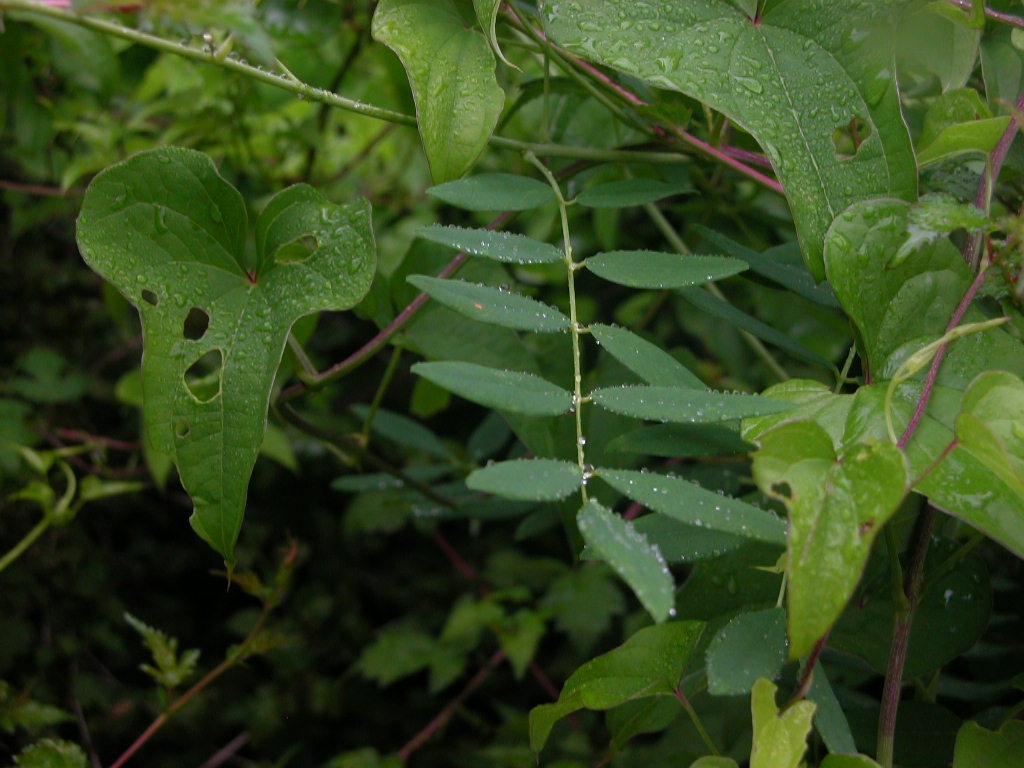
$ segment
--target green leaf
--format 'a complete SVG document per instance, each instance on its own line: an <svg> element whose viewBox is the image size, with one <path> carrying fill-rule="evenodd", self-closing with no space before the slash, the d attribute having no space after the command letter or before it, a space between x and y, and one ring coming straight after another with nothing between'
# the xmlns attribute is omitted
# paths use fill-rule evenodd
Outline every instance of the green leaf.
<svg viewBox="0 0 1024 768"><path fill-rule="evenodd" d="M830 436L813 421L796 421L783 424L757 438L760 448L754 455L753 476L762 492L785 503L789 511L788 609L791 659L804 656L839 617L858 582L875 536L900 504L907 491L907 469L904 455L888 442L851 445L837 458Z"/></svg>
<svg viewBox="0 0 1024 768"><path fill-rule="evenodd" d="M16 367L23 375L10 377L5 383L8 389L28 400L43 403L55 403L72 401L81 397L88 388L89 382L86 376L69 368L67 361L57 352L49 348L34 347L18 358Z"/></svg>
<svg viewBox="0 0 1024 768"><path fill-rule="evenodd" d="M497 15L501 5L501 0L472 0L479 24L484 31L488 42L494 52L506 65L518 69L503 54L498 44L496 30Z"/></svg>
<svg viewBox="0 0 1024 768"><path fill-rule="evenodd" d="M759 678L774 679L781 670L786 658L786 614L783 608L773 608L765 610L744 613L734 618L718 631L708 646L707 661L708 691L714 696L748 694Z"/></svg>
<svg viewBox="0 0 1024 768"><path fill-rule="evenodd" d="M679 478L646 472L606 469L596 470L596 475L629 498L650 509L691 525L781 545L786 543L786 523L772 514L737 499L707 490L694 483Z"/></svg>
<svg viewBox="0 0 1024 768"><path fill-rule="evenodd" d="M642 427L614 438L607 446L608 451L640 454L664 457L684 457L710 455L729 455L749 452L754 446L741 439L734 429L716 425L659 424Z"/></svg>
<svg viewBox="0 0 1024 768"><path fill-rule="evenodd" d="M642 205L655 202L663 198L694 191L687 185L654 179L631 178L594 184L581 192L576 198L576 203L593 208L618 208Z"/></svg>
<svg viewBox="0 0 1024 768"><path fill-rule="evenodd" d="M588 662L575 671L565 683L557 702L532 708L529 719L530 743L534 751L539 752L547 741L554 722L579 709L605 710L642 697L673 695L688 664L690 656L696 647L704 626L703 622L687 621L666 623L641 629L619 647Z"/></svg>
<svg viewBox="0 0 1024 768"><path fill-rule="evenodd" d="M847 717L830 684L824 665L820 664L813 669L811 684L805 697L815 703L814 725L829 751L833 753L856 753L856 746ZM801 662L801 673L806 668L807 658Z"/></svg>
<svg viewBox="0 0 1024 768"><path fill-rule="evenodd" d="M1006 129L1011 118L1003 116L954 124L946 126L930 143L923 144L917 153L918 165L924 167L959 155L971 153L985 155L989 153L995 148Z"/></svg>
<svg viewBox="0 0 1024 768"><path fill-rule="evenodd" d="M565 498L579 489L582 484L582 473L578 465L570 462L550 459L522 459L495 463L471 473L466 480L467 486L472 490L490 493L512 499L534 501L555 501Z"/></svg>
<svg viewBox="0 0 1024 768"><path fill-rule="evenodd" d="M657 345L646 340L625 328L601 324L590 325L590 330L598 344L613 357L650 384L661 386L684 386L703 390L707 387L692 372Z"/></svg>
<svg viewBox="0 0 1024 768"><path fill-rule="evenodd" d="M68 741L56 739L45 739L25 747L14 759L14 764L20 768L87 768L88 762L84 751L77 745Z"/></svg>
<svg viewBox="0 0 1024 768"><path fill-rule="evenodd" d="M776 686L765 679L760 679L753 685L751 707L754 733L750 764L750 768L797 768L806 749L806 740L810 731L815 705L811 702L804 700L796 702L781 713L775 702Z"/></svg>
<svg viewBox="0 0 1024 768"><path fill-rule="evenodd" d="M1009 720L997 731L990 731L974 722L967 722L962 726L957 734L952 768L1018 768L1024 749L1024 722L1017 720Z"/></svg>
<svg viewBox="0 0 1024 768"><path fill-rule="evenodd" d="M486 39L479 31L467 27L453 0L380 0L372 19L372 36L395 51L406 71L412 88L421 138L435 184L461 177L472 167L495 127L504 103L504 93L498 84L494 73L495 61Z"/></svg>
<svg viewBox="0 0 1024 768"><path fill-rule="evenodd" d="M651 544L658 547L667 563L689 563L716 557L741 546L746 540L742 537L684 523L666 515L656 513L642 516L632 521L636 530L647 538Z"/></svg>
<svg viewBox="0 0 1024 768"><path fill-rule="evenodd" d="M821 764L820 768L881 768L878 763L866 756L854 754L830 754L825 757Z"/></svg>
<svg viewBox="0 0 1024 768"><path fill-rule="evenodd" d="M1019 497L1024 497L1024 388L1024 381L1010 373L999 371L989 371L979 375L964 394L961 411L956 420L956 435L960 449L972 455L1005 485L1007 495L1015 494Z"/></svg>
<svg viewBox="0 0 1024 768"><path fill-rule="evenodd" d="M660 552L648 542L644 536L636 531L631 522L624 520L595 501L590 501L578 511L577 524L581 535L591 554L608 563L629 586L656 622L662 622L672 613L674 600L674 581Z"/></svg>
<svg viewBox="0 0 1024 768"><path fill-rule="evenodd" d="M760 339L774 345L799 359L829 368L833 367L830 362L817 353L794 340L791 336L776 329L704 290L697 288L688 288L677 291L683 300L695 308L740 329L745 330Z"/></svg>
<svg viewBox="0 0 1024 768"><path fill-rule="evenodd" d="M634 736L645 733L658 733L666 730L678 717L683 711L680 701L674 697L654 696L629 701L610 709L605 716L607 728L611 735L611 746L617 750L622 750Z"/></svg>
<svg viewBox="0 0 1024 768"><path fill-rule="evenodd" d="M962 228L972 233L985 228L989 223L988 217L982 210L971 204L961 203L951 196L944 194L933 194L924 196L910 208L906 228L908 237L886 266L890 269L900 264L911 253L923 246L934 242L941 236Z"/></svg>
<svg viewBox="0 0 1024 768"><path fill-rule="evenodd" d="M916 195L916 162L900 109L893 64L894 27L907 1L870 0L845 7L839 24L832 4L803 0L769 4L756 24L728 0L690 0L685 3L636 3L632 0L583 0L569 13L563 3L548 0L542 8L548 34L573 53L618 69L663 88L680 91L710 106L749 131L767 153L788 196L806 261L817 280L825 276L821 257L824 232L837 214L856 200L886 195L910 199ZM871 132L852 157L840 156L832 139L835 130L858 120ZM854 40L848 31L859 31Z"/></svg>
<svg viewBox="0 0 1024 768"><path fill-rule="evenodd" d="M678 288L697 285L735 275L747 268L743 262L727 257L686 255L647 251L614 251L589 257L583 262L587 269L605 280L630 287L657 289Z"/></svg>
<svg viewBox="0 0 1024 768"><path fill-rule="evenodd" d="M142 638L145 645L150 652L156 667L142 663L139 667L158 683L166 688L176 688L194 673L199 659L200 651L192 648L178 655L178 640L147 624L126 612L123 617Z"/></svg>
<svg viewBox="0 0 1024 768"><path fill-rule="evenodd" d="M703 756L692 763L690 768L738 768L736 761L731 758L716 756Z"/></svg>
<svg viewBox="0 0 1024 768"><path fill-rule="evenodd" d="M526 210L543 205L553 199L553 191L548 184L529 177L503 173L486 173L448 182L427 189L427 194L453 206L473 211L503 211Z"/></svg>
<svg viewBox="0 0 1024 768"><path fill-rule="evenodd" d="M570 324L569 318L558 310L534 299L516 293L485 285L471 283L460 280L436 278L413 274L407 278L408 282L425 292L435 300L471 319L517 330L540 332L557 332L567 330Z"/></svg>
<svg viewBox="0 0 1024 768"><path fill-rule="evenodd" d="M346 206L333 205L309 186L293 186L273 197L257 221L257 269L251 273L245 268L246 212L240 194L219 175L208 157L192 150L168 148L141 153L98 174L88 188L78 222L78 242L85 261L139 309L144 331L143 384L146 436L156 450L172 456L196 509L190 521L197 533L230 563L244 512L248 482L264 434L270 392L289 330L297 318L321 310L343 310L352 307L367 293L375 271L375 253L368 202L360 200ZM316 246L303 260L277 261L279 249L305 239ZM198 362L212 360L213 387L204 390L188 380Z"/></svg>
<svg viewBox="0 0 1024 768"><path fill-rule="evenodd" d="M472 401L492 408L538 416L555 416L566 412L572 407L572 393L534 374L521 372L500 370L469 363L448 361L416 363L410 370L438 385Z"/></svg>
<svg viewBox="0 0 1024 768"><path fill-rule="evenodd" d="M574 644L584 652L588 651L600 635L608 629L614 616L624 613L626 606L621 592L607 569L591 565L567 572L552 583L541 601L542 607L550 613L557 629L567 634Z"/></svg>
<svg viewBox="0 0 1024 768"><path fill-rule="evenodd" d="M419 422L402 414L377 408L370 428L373 433L400 446L411 454L417 452L443 459L453 459L452 450L432 431ZM370 414L370 405L354 405L351 410L363 423Z"/></svg>
<svg viewBox="0 0 1024 768"><path fill-rule="evenodd" d="M485 257L508 263L524 264L547 263L555 263L563 261L563 254L552 245L518 234L482 229L473 229L451 226L434 226L417 228L416 234L421 238L453 248L471 255Z"/></svg>
<svg viewBox="0 0 1024 768"><path fill-rule="evenodd" d="M666 422L698 424L723 422L746 417L778 412L790 409L791 405L764 397L742 394L726 394L680 387L660 387L636 385L598 389L591 393L594 402L611 411L638 418Z"/></svg>

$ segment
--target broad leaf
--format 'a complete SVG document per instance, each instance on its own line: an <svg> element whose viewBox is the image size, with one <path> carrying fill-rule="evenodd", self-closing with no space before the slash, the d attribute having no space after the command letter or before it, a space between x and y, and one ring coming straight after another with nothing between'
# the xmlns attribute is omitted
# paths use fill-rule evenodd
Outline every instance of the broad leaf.
<svg viewBox="0 0 1024 768"><path fill-rule="evenodd" d="M578 465L565 461L550 459L522 459L495 463L474 471L466 479L467 486L473 490L489 493L512 499L532 501L557 501L570 495L581 487L583 480L582 473Z"/></svg>
<svg viewBox="0 0 1024 768"><path fill-rule="evenodd" d="M903 9L912 6L911 0L869 0L843 7L842 23L836 23L835 6L815 0L796 0L768 5L756 24L728 0L690 0L684 3L664 1L638 4L632 0L583 0L570 4L560 0L546 0L542 7L549 35L574 53L700 100L749 131L767 153L789 198L806 261L817 280L825 276L821 256L825 230L838 213L857 200L885 195L911 199L916 193L916 163L900 109L893 64L893 30ZM851 157L838 154L832 134L858 120L869 134Z"/></svg>
<svg viewBox="0 0 1024 768"><path fill-rule="evenodd" d="M350 309L366 294L376 268L369 204L361 200L344 207L332 204L309 186L293 186L273 197L257 221L257 267L252 273L245 268L246 210L240 194L218 174L209 157L191 150L168 148L142 153L97 175L87 191L78 223L78 242L85 260L140 310L144 333L143 387L146 434L155 449L173 457L196 509L191 519L195 531L229 562L242 521L249 478L264 434L270 391L290 328L297 318L317 311ZM194 365L204 359L212 361L210 373L193 381Z"/></svg>
<svg viewBox="0 0 1024 768"><path fill-rule="evenodd" d="M683 479L653 473L628 470L598 469L596 475L629 498L652 510L698 527L781 545L786 543L786 523L773 514L734 498L710 491Z"/></svg>
<svg viewBox="0 0 1024 768"><path fill-rule="evenodd" d="M558 310L529 297L490 286L470 283L466 281L436 278L420 275L412 275L407 278L408 282L425 292L435 300L471 319L513 329L540 332L557 332L569 329L569 318Z"/></svg>
<svg viewBox="0 0 1024 768"><path fill-rule="evenodd" d="M531 748L539 752L547 741L551 730L557 720L581 708L604 710L641 697L673 695L689 662L689 658L697 645L704 622L688 621L667 623L641 629L619 647L584 664L571 675L564 685L557 702L536 707L530 712L529 725Z"/></svg>
<svg viewBox="0 0 1024 768"><path fill-rule="evenodd" d="M641 205L654 202L668 196L694 191L689 186L653 179L634 178L600 183L589 187L577 196L576 202L587 207L598 208L617 208Z"/></svg>
<svg viewBox="0 0 1024 768"><path fill-rule="evenodd" d="M598 344L607 352L630 370L652 385L665 386L684 386L703 390L707 387L681 363L659 347L625 328L600 324L590 325L590 330Z"/></svg>
<svg viewBox="0 0 1024 768"><path fill-rule="evenodd" d="M792 406L783 402L753 395L739 394L726 394L680 387L638 386L600 388L591 393L594 402L611 411L638 418L666 422L699 424L716 423L752 416L789 410Z"/></svg>
<svg viewBox="0 0 1024 768"><path fill-rule="evenodd" d="M450 361L416 363L410 370L426 379L465 398L492 408L535 416L556 416L568 411L572 403L572 393L534 374L522 372L500 370L470 363Z"/></svg>
<svg viewBox="0 0 1024 768"><path fill-rule="evenodd" d="M659 550L651 545L642 534L637 532L630 521L624 520L595 501L590 501L579 510L577 517L577 525L590 554L598 557L608 563L630 587L656 622L664 621L673 610L674 592L674 581Z"/></svg>
<svg viewBox="0 0 1024 768"><path fill-rule="evenodd" d="M747 268L743 262L728 257L684 255L649 251L615 251L588 257L584 263L587 269L606 280L629 287L659 289L688 287L725 278L743 271Z"/></svg>
<svg viewBox="0 0 1024 768"><path fill-rule="evenodd" d="M504 103L504 93L498 84L494 73L495 61L487 41L479 31L467 27L453 0L380 0L372 20L372 36L393 50L402 62L412 87L421 138L434 181L439 184L460 177L470 169L485 146L497 122Z"/></svg>
<svg viewBox="0 0 1024 768"><path fill-rule="evenodd" d="M811 728L811 722L815 707L813 703L805 700L796 702L781 713L775 702L776 686L765 679L760 679L753 685L751 707L754 733L750 764L750 768L797 768L806 749L806 740Z"/></svg>
<svg viewBox="0 0 1024 768"><path fill-rule="evenodd" d="M1012 719L996 731L990 731L974 722L966 722L958 732L954 751L953 768L1014 768L1019 767L1024 748L1024 722Z"/></svg>
<svg viewBox="0 0 1024 768"><path fill-rule="evenodd" d="M527 210L544 204L553 199L553 191L549 185L529 177L503 173L487 173L468 177L460 180L447 182L428 189L428 194L446 203L466 210L484 211Z"/></svg>
<svg viewBox="0 0 1024 768"><path fill-rule="evenodd" d="M760 448L754 455L753 475L761 491L785 503L789 511L788 610L791 658L803 657L839 617L858 582L875 536L900 504L907 491L907 467L903 454L888 442L851 445L837 458L830 436L813 421L793 421L782 425L758 437Z"/></svg>
<svg viewBox="0 0 1024 768"><path fill-rule="evenodd" d="M419 237L453 248L471 255L491 258L501 262L522 264L543 263L555 263L563 260L563 254L554 246L519 234L483 229L473 229L451 226L428 226L419 228L416 233Z"/></svg>
<svg viewBox="0 0 1024 768"><path fill-rule="evenodd" d="M759 678L774 679L781 670L786 658L786 645L785 611L780 607L740 614L719 630L708 646L707 661L708 691L714 695L736 695L748 693Z"/></svg>

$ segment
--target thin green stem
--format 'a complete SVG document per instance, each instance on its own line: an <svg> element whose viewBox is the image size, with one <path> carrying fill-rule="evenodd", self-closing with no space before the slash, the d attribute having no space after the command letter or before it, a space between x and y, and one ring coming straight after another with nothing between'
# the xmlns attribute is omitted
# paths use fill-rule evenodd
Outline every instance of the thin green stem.
<svg viewBox="0 0 1024 768"><path fill-rule="evenodd" d="M19 541L0 559L0 572L2 572L12 563L16 560L44 533L52 526L52 520L50 516L46 515Z"/></svg>
<svg viewBox="0 0 1024 768"><path fill-rule="evenodd" d="M681 254L689 255L692 251L679 235L674 227L657 207L653 203L648 203L643 206L645 211L672 247ZM755 354L766 364L776 377L783 381L789 380L790 376L763 343L755 336L744 329L737 329L740 335ZM728 301L715 283L706 283L703 287L717 298L723 301Z"/></svg>
<svg viewBox="0 0 1024 768"><path fill-rule="evenodd" d="M674 692L674 694L686 712L695 728L699 736L709 751L715 756L720 756L720 752L710 737L703 725L701 720L686 696L682 692L681 688L677 688Z"/></svg>
<svg viewBox="0 0 1024 768"><path fill-rule="evenodd" d="M372 425L384 396L397 369L397 366L402 354L402 348L398 346L393 346L392 353L365 418L361 432L362 440L365 446L369 444L369 437Z"/></svg>
<svg viewBox="0 0 1024 768"><path fill-rule="evenodd" d="M576 263L573 258L567 212L567 204L558 182L548 168L532 153L527 152L524 157L544 175L555 194L559 208L563 239L563 253L567 276L570 328L572 346L574 387L573 392L573 410L575 419L577 459L583 481L581 485L581 496L584 503L588 500L586 484L590 473L585 457L585 436L583 432L582 413L584 400L582 392L582 371L580 345L581 328L578 320L574 272L582 265Z"/></svg>
<svg viewBox="0 0 1024 768"><path fill-rule="evenodd" d="M318 371L306 353L301 343L297 340L292 332L289 332L287 339L288 346L298 362L301 368L300 379L314 378L318 375Z"/></svg>

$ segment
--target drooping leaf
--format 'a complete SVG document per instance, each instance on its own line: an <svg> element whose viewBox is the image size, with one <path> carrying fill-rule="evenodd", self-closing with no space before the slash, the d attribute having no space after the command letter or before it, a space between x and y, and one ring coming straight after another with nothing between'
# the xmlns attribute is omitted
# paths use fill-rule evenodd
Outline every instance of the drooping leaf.
<svg viewBox="0 0 1024 768"><path fill-rule="evenodd" d="M683 457L709 455L729 455L748 452L753 449L752 445L742 440L734 429L719 425L657 424L642 427L614 438L606 447L609 451L665 457Z"/></svg>
<svg viewBox="0 0 1024 768"><path fill-rule="evenodd" d="M650 384L660 386L683 386L703 390L707 387L691 372L685 366L655 344L649 342L626 328L601 324L590 325L590 330L598 344L613 357Z"/></svg>
<svg viewBox="0 0 1024 768"><path fill-rule="evenodd" d="M229 562L242 520L249 478L265 429L269 395L288 333L297 318L323 309L340 310L352 307L367 293L376 267L368 204L361 200L346 206L334 205L308 186L294 186L273 197L257 221L257 268L251 273L243 266L247 214L240 194L218 174L209 157L191 150L168 148L145 152L105 170L89 185L78 222L78 243L85 260L140 310L144 335L143 381L146 436L157 450L173 457L196 509L190 521L198 534ZM212 362L205 381L191 381L196 363ZM295 245L303 243L304 253L296 259Z"/></svg>
<svg viewBox="0 0 1024 768"><path fill-rule="evenodd" d="M517 330L540 332L557 332L569 329L569 318L558 310L532 298L490 286L475 284L460 280L436 278L420 275L412 275L407 278L408 282L425 292L435 300L471 319Z"/></svg>
<svg viewBox="0 0 1024 768"><path fill-rule="evenodd" d="M678 685L703 629L703 621L670 622L641 629L619 647L584 664L571 675L564 685L557 702L532 708L529 719L530 743L534 751L539 752L547 741L551 730L557 720L581 708L604 710L641 697L672 695Z"/></svg>
<svg viewBox="0 0 1024 768"><path fill-rule="evenodd" d="M467 27L453 0L380 0L372 20L372 36L393 50L402 62L412 87L421 138L435 184L459 178L470 169L485 146L498 120L504 101L504 93L498 84L494 73L495 61L486 39L479 31Z"/></svg>
<svg viewBox="0 0 1024 768"><path fill-rule="evenodd" d="M699 288L688 288L677 291L683 300L695 308L747 332L760 339L776 346L797 358L826 367L832 367L830 362L817 353L795 340L791 336L772 327L760 320L735 307L730 303Z"/></svg>
<svg viewBox="0 0 1024 768"><path fill-rule="evenodd" d="M522 459L495 463L472 472L466 479L467 486L473 490L489 493L511 499L534 501L557 501L570 495L579 489L582 483L582 473L579 466L570 462L550 459Z"/></svg>
<svg viewBox="0 0 1024 768"><path fill-rule="evenodd" d="M696 0L639 4L631 0L584 0L567 12L564 1L546 0L542 13L550 36L574 53L616 68L660 87L680 91L709 105L748 130L767 153L788 195L806 261L817 280L824 276L821 256L824 233L833 218L855 200L886 195L911 199L916 193L916 166L907 130L902 119L893 68L894 30L900 13L913 3L871 0L844 7L842 24L837 24L833 4L810 0L768 4L756 24L728 0ZM871 131L851 156L841 156L833 142L833 133L857 120Z"/></svg>
<svg viewBox="0 0 1024 768"><path fill-rule="evenodd" d="M743 262L729 257L685 255L648 251L615 251L588 257L584 263L586 268L605 280L634 288L662 289L692 286L725 278L739 273L747 268Z"/></svg>
<svg viewBox="0 0 1024 768"><path fill-rule="evenodd" d="M653 473L601 468L595 474L629 498L652 510L689 524L739 536L781 545L786 543L786 523L772 514L737 499L710 491L683 479Z"/></svg>
<svg viewBox="0 0 1024 768"><path fill-rule="evenodd" d="M791 406L787 403L753 395L739 394L726 394L681 387L660 387L636 385L598 389L591 393L594 402L611 411L638 418L665 422L699 424L716 423L752 416L788 410Z"/></svg>
<svg viewBox="0 0 1024 768"><path fill-rule="evenodd" d="M953 768L1014 768L1020 765L1021 757L1024 752L1024 722L1017 720L1011 720L996 731L991 731L974 722L966 722L957 733L953 762Z"/></svg>
<svg viewBox="0 0 1024 768"><path fill-rule="evenodd" d="M660 552L648 542L644 536L636 531L630 521L624 520L595 501L590 501L578 511L577 524L581 535L590 553L608 563L629 586L656 622L664 621L673 609L674 593L674 581Z"/></svg>
<svg viewBox="0 0 1024 768"><path fill-rule="evenodd" d="M652 203L669 196L694 191L689 186L655 179L647 179L633 178L599 183L583 190L576 198L576 203L593 208L617 208L642 205L646 203Z"/></svg>
<svg viewBox="0 0 1024 768"><path fill-rule="evenodd" d="M553 191L549 185L529 177L503 173L486 173L443 183L428 189L427 194L453 206L473 211L490 211L525 210L541 206L553 199Z"/></svg>
<svg viewBox="0 0 1024 768"><path fill-rule="evenodd" d="M534 374L522 372L500 370L470 363L450 361L416 363L410 370L415 373L452 392L488 407L536 416L556 416L568 411L572 404L572 393Z"/></svg>
<svg viewBox="0 0 1024 768"><path fill-rule="evenodd" d="M419 228L416 233L420 237L453 248L471 255L491 258L501 262L522 264L545 263L555 263L563 260L563 254L552 245L519 234L483 229L473 229L451 226L428 226Z"/></svg>
<svg viewBox="0 0 1024 768"><path fill-rule="evenodd" d="M786 659L786 646L785 611L781 607L739 614L718 631L708 646L707 659L708 691L714 695L736 695L749 693L759 678L774 679L780 671Z"/></svg>
<svg viewBox="0 0 1024 768"><path fill-rule="evenodd" d="M781 713L775 702L776 686L766 679L760 679L753 685L751 705L754 732L750 768L797 768L806 749L806 740L810 731L815 705L811 702L804 700L795 703Z"/></svg>
<svg viewBox="0 0 1024 768"><path fill-rule="evenodd" d="M813 421L792 421L759 436L753 464L754 478L762 492L784 502L789 510L788 613L791 658L803 657L840 616L860 577L875 536L897 508L907 492L907 466L903 454L889 442L851 445L837 458L830 436Z"/></svg>

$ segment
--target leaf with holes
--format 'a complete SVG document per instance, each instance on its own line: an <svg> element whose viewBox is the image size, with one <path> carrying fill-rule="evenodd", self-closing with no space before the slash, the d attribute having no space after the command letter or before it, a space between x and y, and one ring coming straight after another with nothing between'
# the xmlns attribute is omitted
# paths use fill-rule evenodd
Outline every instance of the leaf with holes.
<svg viewBox="0 0 1024 768"><path fill-rule="evenodd" d="M541 332L557 332L567 330L570 324L569 318L558 310L535 299L495 287L456 280L436 278L420 275L412 275L407 278L408 282L425 292L432 298L451 309L471 319L517 330Z"/></svg>
<svg viewBox="0 0 1024 768"><path fill-rule="evenodd" d="M781 401L755 395L722 393L681 387L662 387L635 385L597 389L590 394L594 402L611 411L636 418L666 422L699 424L723 422L758 415L762 415L789 410L793 405Z"/></svg>
<svg viewBox="0 0 1024 768"><path fill-rule="evenodd" d="M530 711L529 724L531 748L539 752L547 741L553 726L560 719L579 709L605 710L642 697L673 695L687 667L689 659L699 642L704 623L696 621L676 621L641 629L620 646L585 663L568 678L556 702L535 707Z"/></svg>
<svg viewBox="0 0 1024 768"><path fill-rule="evenodd" d="M907 465L903 453L889 442L862 443L851 445L837 457L829 434L812 420L787 422L757 437L760 448L754 454L753 475L762 492L785 503L789 512L788 559L788 612L791 658L798 658L809 652L816 641L829 629L842 612L859 579L875 536L900 505L907 491Z"/></svg>
<svg viewBox="0 0 1024 768"><path fill-rule="evenodd" d="M413 372L442 387L473 401L492 408L536 416L556 416L567 412L572 406L572 393L534 374L523 372L501 370L464 362L453 361L420 362L411 367Z"/></svg>
<svg viewBox="0 0 1024 768"><path fill-rule="evenodd" d="M247 220L244 201L202 152L170 147L139 154L100 173L89 186L78 222L78 244L87 263L121 292L140 312L144 332L143 386L145 431L154 448L173 457L195 508L190 521L198 534L229 562L244 514L248 482L266 427L269 396L289 330L297 318L319 311L352 308L368 291L376 266L368 203L359 200L345 206L334 205L304 184L286 189L271 199L256 222L257 268L247 271L244 260Z"/></svg>
<svg viewBox="0 0 1024 768"><path fill-rule="evenodd" d="M623 519L595 501L590 501L578 511L577 520L578 528L590 554L598 557L609 564L630 587L656 622L662 622L671 614L674 601L674 581L665 561L658 549L650 544L645 537L634 528L631 522Z"/></svg>
<svg viewBox="0 0 1024 768"><path fill-rule="evenodd" d="M913 0L865 0L843 8L842 23L836 23L836 4L819 0L796 0L768 5L756 23L729 0L637 3L633 0L546 0L541 8L549 35L571 52L702 101L749 131L767 153L790 201L805 259L817 280L823 278L822 248L825 231L836 215L856 200L887 195L909 199L916 195L917 169L909 136L901 114L893 62L896 21ZM852 139L849 156L842 138Z"/></svg>
<svg viewBox="0 0 1024 768"><path fill-rule="evenodd" d="M584 263L588 270L608 281L635 288L663 289L688 287L725 278L746 270L747 266L742 261L728 257L714 256L685 255L650 251L614 251L589 257Z"/></svg>
<svg viewBox="0 0 1024 768"><path fill-rule="evenodd" d="M393 50L402 62L413 90L420 134L434 181L438 183L458 178L470 169L483 149L498 120L504 101L504 94L495 77L495 61L486 39L480 32L467 26L455 3L450 0L380 0L372 20L372 36Z"/></svg>
<svg viewBox="0 0 1024 768"><path fill-rule="evenodd" d="M685 386L703 390L707 387L686 367L658 346L644 339L626 328L601 324L590 325L590 330L598 344L609 354L649 384L661 386Z"/></svg>
<svg viewBox="0 0 1024 768"><path fill-rule="evenodd" d="M559 250L550 244L518 234L484 229L475 229L452 226L434 226L420 227L416 233L421 238L453 248L471 255L484 257L507 263L525 264L544 263L556 263L563 260L563 255Z"/></svg>
<svg viewBox="0 0 1024 768"><path fill-rule="evenodd" d="M738 499L716 493L684 479L647 472L601 468L596 475L630 499L654 511L691 525L780 545L785 545L787 527L785 522L770 512L760 509Z"/></svg>

